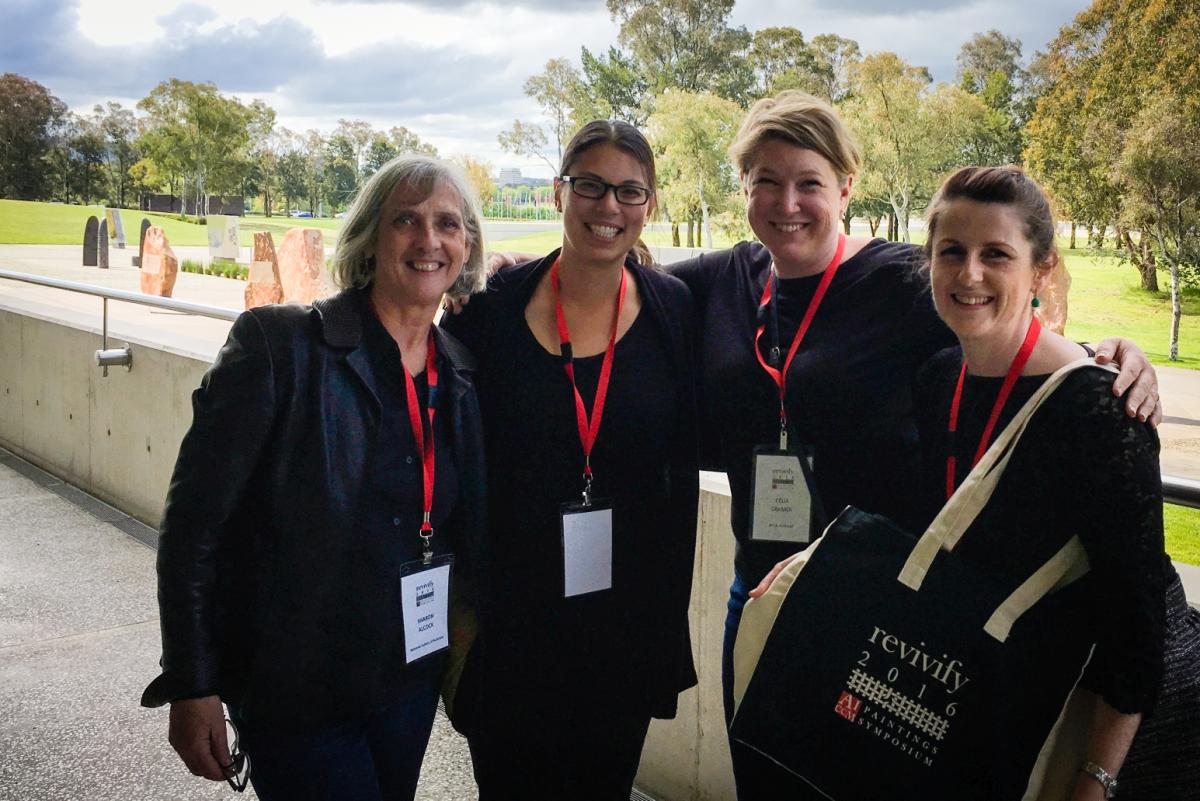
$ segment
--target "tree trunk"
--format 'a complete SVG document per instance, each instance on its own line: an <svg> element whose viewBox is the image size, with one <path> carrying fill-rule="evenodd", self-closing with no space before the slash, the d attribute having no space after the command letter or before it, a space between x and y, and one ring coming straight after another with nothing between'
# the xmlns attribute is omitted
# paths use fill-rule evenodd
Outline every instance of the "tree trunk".
<svg viewBox="0 0 1200 801"><path fill-rule="evenodd" d="M1069 249L1074 250L1077 248L1076 242L1076 237L1077 223L1071 222L1070 235Z"/></svg>
<svg viewBox="0 0 1200 801"><path fill-rule="evenodd" d="M898 222L898 240L906 243L910 243L909 220L908 208L904 208L897 216Z"/></svg>
<svg viewBox="0 0 1200 801"><path fill-rule="evenodd" d="M1181 317L1180 286L1179 266L1175 260L1171 258L1170 263L1172 313L1169 360L1178 361L1178 346L1179 326Z"/></svg>
<svg viewBox="0 0 1200 801"><path fill-rule="evenodd" d="M686 240L688 248L692 248L695 246L694 231L694 223L693 219L689 217L687 224L687 235Z"/></svg>
<svg viewBox="0 0 1200 801"><path fill-rule="evenodd" d="M848 237L851 232L851 219L848 214L843 217L843 222L844 232Z"/></svg>
<svg viewBox="0 0 1200 801"><path fill-rule="evenodd" d="M1095 248L1103 248L1106 238L1107 224L1099 224L1097 227Z"/></svg>
<svg viewBox="0 0 1200 801"><path fill-rule="evenodd" d="M671 227L672 247L680 247L680 227L677 221L671 221Z"/></svg>
<svg viewBox="0 0 1200 801"><path fill-rule="evenodd" d="M1131 261L1138 270L1140 275L1142 290L1157 293L1159 289L1157 278L1157 268L1154 253L1149 244L1149 238L1143 233L1140 238L1140 243L1135 245L1128 231L1124 231L1125 246Z"/></svg>
<svg viewBox="0 0 1200 801"><path fill-rule="evenodd" d="M882 220L882 217L867 216L867 221L872 238L876 236L878 228Z"/></svg>
<svg viewBox="0 0 1200 801"><path fill-rule="evenodd" d="M701 206L702 218L702 226L706 248L713 249L711 229L711 225L709 217L709 211L707 203L704 197L702 180L698 179L698 187Z"/></svg>
<svg viewBox="0 0 1200 801"><path fill-rule="evenodd" d="M1119 225L1115 225L1115 250L1119 253L1125 250L1125 245L1126 233L1124 228Z"/></svg>
<svg viewBox="0 0 1200 801"><path fill-rule="evenodd" d="M887 239L890 241L895 241L896 237L897 223L894 211L888 211L888 218Z"/></svg>

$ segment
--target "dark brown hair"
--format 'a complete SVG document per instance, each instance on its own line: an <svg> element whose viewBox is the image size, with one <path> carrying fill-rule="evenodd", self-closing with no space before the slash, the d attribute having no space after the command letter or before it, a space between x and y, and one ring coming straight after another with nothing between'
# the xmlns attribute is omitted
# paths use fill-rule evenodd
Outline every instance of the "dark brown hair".
<svg viewBox="0 0 1200 801"><path fill-rule="evenodd" d="M644 168L648 187L653 195L656 190L656 170L653 150L643 134L634 126L624 121L598 119L587 123L573 136L563 153L559 172L559 176L570 174L570 168L584 152L596 145L610 143L632 156ZM629 253L639 264L648 265L653 264L653 258L646 245L639 239Z"/></svg>
<svg viewBox="0 0 1200 801"><path fill-rule="evenodd" d="M927 237L924 249L927 260L931 258L937 223L946 206L954 200L963 199L1014 206L1023 220L1025 235L1032 248L1032 258L1035 265L1041 266L1056 249L1055 241L1056 227L1050 200L1038 184L1020 168L1015 166L985 167L963 167L946 179L930 203L927 214Z"/></svg>
<svg viewBox="0 0 1200 801"><path fill-rule="evenodd" d="M618 120L595 120L586 124L573 136L563 153L559 175L569 175L571 167L578 158L591 147L604 143L610 143L625 151L635 159L644 169L647 177L648 187L653 194L656 188L656 172L653 151L649 143L641 132L635 127L626 122Z"/></svg>

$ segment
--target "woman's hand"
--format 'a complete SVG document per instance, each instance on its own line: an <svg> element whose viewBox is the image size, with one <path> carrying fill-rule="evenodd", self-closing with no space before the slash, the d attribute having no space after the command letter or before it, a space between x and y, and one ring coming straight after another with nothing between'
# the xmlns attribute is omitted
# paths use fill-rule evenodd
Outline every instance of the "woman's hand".
<svg viewBox="0 0 1200 801"><path fill-rule="evenodd" d="M1121 396L1128 390L1125 405L1127 415L1147 422L1156 427L1161 422L1163 413L1159 395L1157 377L1144 352L1132 341L1117 336L1103 341L1095 348L1097 364L1112 363L1121 369L1114 383L1114 395Z"/></svg>
<svg viewBox="0 0 1200 801"><path fill-rule="evenodd" d="M748 593L751 598L759 598L767 592L771 585L783 570L801 556L803 552L797 552L797 553L777 563L755 588Z"/></svg>
<svg viewBox="0 0 1200 801"><path fill-rule="evenodd" d="M504 269L539 258L536 254L512 252L503 252L489 251L486 256L487 273L489 277ZM443 304L443 309L452 314L458 315L470 300L470 295L446 295Z"/></svg>
<svg viewBox="0 0 1200 801"><path fill-rule="evenodd" d="M169 742L182 759L192 774L216 781L226 780L231 768L232 759L228 745L224 713L219 696L212 695L200 698L171 701L169 725Z"/></svg>

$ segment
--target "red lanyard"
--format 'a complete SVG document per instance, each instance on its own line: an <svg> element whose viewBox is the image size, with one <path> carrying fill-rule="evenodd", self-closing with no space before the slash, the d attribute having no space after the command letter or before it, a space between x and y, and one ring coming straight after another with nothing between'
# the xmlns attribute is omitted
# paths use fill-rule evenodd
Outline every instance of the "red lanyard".
<svg viewBox="0 0 1200 801"><path fill-rule="evenodd" d="M585 459L583 475L585 482L583 494L584 505L591 505L592 470L590 464L590 457L600 426L612 369L618 327L626 291L626 277L623 267L609 342L603 360L590 420L575 380L569 330L565 318L560 298L559 259L551 266L550 277L555 297L556 317L564 368L574 393L578 431Z"/></svg>
<svg viewBox="0 0 1200 801"><path fill-rule="evenodd" d="M1031 321L1026 336L1007 373L981 436L972 464L972 469L978 463L986 451L991 439L992 432L1018 378L1032 354L1041 332L1041 324L1035 315ZM953 495L956 485L955 477L956 465L953 442L957 426L959 408L967 369L967 365L964 357L951 406L948 427L950 445L946 469L946 494L947 500Z"/></svg>
<svg viewBox="0 0 1200 801"><path fill-rule="evenodd" d="M435 476L434 420L436 409L438 382L435 339L431 329L427 346L426 375L428 386L427 414L429 425L428 437L426 434L420 410L414 379L407 369L402 367L405 378L408 415L417 450L421 456L423 472L423 520L419 531L424 547L423 559L427 564L433 556L431 542L433 531L431 521Z"/></svg>
<svg viewBox="0 0 1200 801"><path fill-rule="evenodd" d="M775 368L763 358L759 344L765 329L765 323L758 326L755 337L755 353L761 366L774 380L779 390L780 410L780 450L787 451L787 420L785 402L787 374L793 359L840 265L846 242L845 235L839 235L838 244L832 259L826 268L796 332L784 363L782 370ZM759 303L760 314L771 302L777 277L773 263Z"/></svg>

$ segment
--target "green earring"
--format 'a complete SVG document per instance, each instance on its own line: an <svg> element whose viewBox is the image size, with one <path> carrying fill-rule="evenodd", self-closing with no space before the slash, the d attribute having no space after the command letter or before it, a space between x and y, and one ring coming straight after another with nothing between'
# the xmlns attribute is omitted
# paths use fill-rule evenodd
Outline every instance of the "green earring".
<svg viewBox="0 0 1200 801"><path fill-rule="evenodd" d="M1041 306L1039 298L1035 295L1032 299L1031 306L1035 309Z"/></svg>

